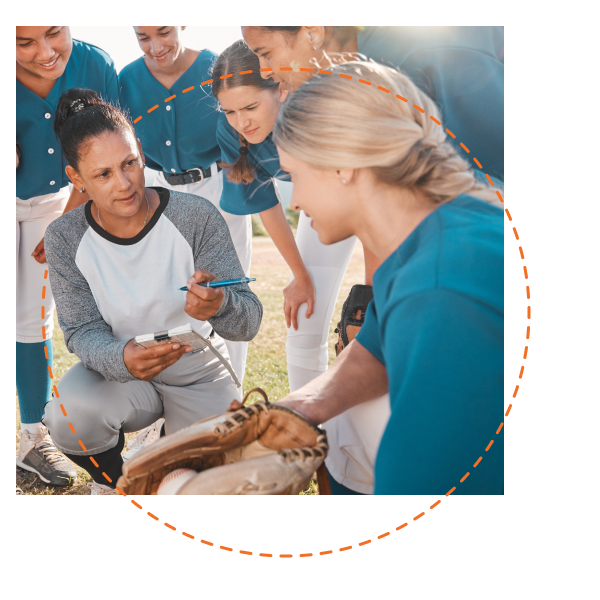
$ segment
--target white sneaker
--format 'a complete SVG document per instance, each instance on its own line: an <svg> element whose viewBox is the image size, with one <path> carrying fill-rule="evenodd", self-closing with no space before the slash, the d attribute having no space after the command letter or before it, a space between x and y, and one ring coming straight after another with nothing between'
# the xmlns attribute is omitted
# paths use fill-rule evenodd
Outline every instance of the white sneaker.
<svg viewBox="0 0 600 600"><path fill-rule="evenodd" d="M125 461L130 459L143 449L158 440L160 437L161 430L165 420L164 418L160 418L152 425L142 430L135 436L131 439L127 445L128 451L123 456L123 460Z"/></svg>
<svg viewBox="0 0 600 600"><path fill-rule="evenodd" d="M91 490L90 495L116 495L117 493L116 489L112 488L103 484L100 484L94 481L90 483L86 483L87 487Z"/></svg>
<svg viewBox="0 0 600 600"><path fill-rule="evenodd" d="M43 482L58 486L66 486L72 484L77 477L75 465L68 460L54 445L46 427L42 425L32 434L25 430L21 430L20 444L16 464L23 469L37 474Z"/></svg>

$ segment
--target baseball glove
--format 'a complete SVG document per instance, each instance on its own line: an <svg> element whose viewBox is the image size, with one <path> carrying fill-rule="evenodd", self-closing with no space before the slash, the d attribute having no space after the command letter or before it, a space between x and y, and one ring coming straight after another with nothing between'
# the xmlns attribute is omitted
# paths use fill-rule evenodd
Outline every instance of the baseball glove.
<svg viewBox="0 0 600 600"><path fill-rule="evenodd" d="M338 339L335 345L336 356L355 338L363 324L367 307L369 303L373 298L372 286L366 285L354 285L343 305L339 322L335 331L338 335Z"/></svg>
<svg viewBox="0 0 600 600"><path fill-rule="evenodd" d="M269 402L264 390L256 388L247 393L244 402L254 390L261 394L265 400L246 406L234 400L228 412L196 423L152 444L125 463L117 486L127 494L155 494L163 478L175 469L189 468L198 472L177 491L177 495L247 494L251 495L274 494L297 494L307 487L314 472L322 466L328 449L325 431L312 425L297 413Z"/></svg>

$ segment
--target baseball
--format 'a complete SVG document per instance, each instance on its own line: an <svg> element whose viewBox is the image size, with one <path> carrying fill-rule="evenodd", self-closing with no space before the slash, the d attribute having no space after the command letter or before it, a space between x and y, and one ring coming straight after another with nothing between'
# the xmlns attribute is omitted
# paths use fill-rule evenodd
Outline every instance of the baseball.
<svg viewBox="0 0 600 600"><path fill-rule="evenodd" d="M188 481L198 473L192 469L186 468L181 468L173 471L163 478L157 490L157 495L175 495L180 488Z"/></svg>

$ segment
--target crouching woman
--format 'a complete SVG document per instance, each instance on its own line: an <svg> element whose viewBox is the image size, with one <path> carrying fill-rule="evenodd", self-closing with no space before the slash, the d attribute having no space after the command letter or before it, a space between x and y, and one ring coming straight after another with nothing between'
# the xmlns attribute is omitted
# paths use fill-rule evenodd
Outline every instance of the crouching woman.
<svg viewBox="0 0 600 600"><path fill-rule="evenodd" d="M203 198L158 187L145 187L143 151L130 121L119 109L100 101L92 90L72 89L61 96L54 126L69 164L66 171L75 187L93 199L56 220L46 231L45 245L59 321L68 349L82 360L69 369L58 386L58 395L46 405L43 421L57 447L92 476L92 494L114 493L114 486L121 473L124 433L140 430L164 416L167 435L211 415L224 412L239 392L228 370L208 348L192 353L191 347L171 344L146 349L136 345L132 338L189 324L228 359L224 340L249 341L257 334L262 316L262 305L246 284L224 288L207 288L197 284L208 281L240 278L244 275L225 222L215 207ZM187 282L188 292L179 290Z"/></svg>

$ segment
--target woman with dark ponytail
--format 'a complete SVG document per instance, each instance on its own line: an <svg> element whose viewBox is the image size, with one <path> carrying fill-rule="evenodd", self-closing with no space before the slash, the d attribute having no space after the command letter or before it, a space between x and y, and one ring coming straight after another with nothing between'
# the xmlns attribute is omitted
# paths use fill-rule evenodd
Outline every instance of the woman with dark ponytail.
<svg viewBox="0 0 600 600"><path fill-rule="evenodd" d="M32 27L18 26L16 30L16 103L17 113L16 136L22 150L16 174L16 237L17 269L16 340L16 380L21 421L21 433L17 465L38 475L44 482L66 487L76 476L76 470L54 447L41 420L45 404L50 398L51 384L47 369L52 366L52 339L54 304L52 287L45 277L47 269L43 238L47 226L61 215L89 200L85 189L69 191L69 180L65 172L68 160L63 153L53 130L53 122L60 96L67 89L79 86L93 89L100 96L114 102L118 101L117 75L111 57L96 46L72 39L68 26L50 26ZM42 311L40 319L40 294L42 301Z"/></svg>
<svg viewBox="0 0 600 600"><path fill-rule="evenodd" d="M61 97L55 120L55 130L69 164L65 169L75 188L86 191L92 199L53 222L46 231L45 242L50 280L55 294L58 318L68 350L81 358L60 380L57 396L46 405L43 420L56 446L92 476L91 494L111 494L121 473L124 433L142 430L164 416L164 430L167 435L213 414L221 414L239 394L224 339L246 342L255 336L261 323L262 305L246 284L224 288L209 288L197 285L201 282L241 278L244 274L225 222L217 209L205 198L160 187L145 187L144 154L130 119L116 106L103 102L92 90L70 89ZM191 347L171 343L150 348L135 345L134 336L172 329L189 324L222 354L222 362L207 348L193 352ZM77 424L77 438L69 428L69 420ZM64 419L61 404L69 410L69 419ZM185 280L189 291L184 295L180 289Z"/></svg>

